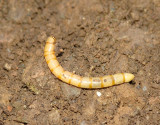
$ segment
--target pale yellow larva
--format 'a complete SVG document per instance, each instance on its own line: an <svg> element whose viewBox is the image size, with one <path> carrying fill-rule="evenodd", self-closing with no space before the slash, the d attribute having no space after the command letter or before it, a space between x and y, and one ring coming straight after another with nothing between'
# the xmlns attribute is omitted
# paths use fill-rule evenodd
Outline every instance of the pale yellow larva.
<svg viewBox="0 0 160 125"><path fill-rule="evenodd" d="M49 68L54 75L64 82L65 82L74 86L82 88L102 88L111 86L119 84L126 82L130 82L134 77L134 75L130 73L121 73L107 76L99 77L82 77L78 75L72 73L64 70L57 60L55 54L54 47L55 49L55 41L56 41L54 37L49 37L46 42L45 48L44 51L44 55Z"/></svg>

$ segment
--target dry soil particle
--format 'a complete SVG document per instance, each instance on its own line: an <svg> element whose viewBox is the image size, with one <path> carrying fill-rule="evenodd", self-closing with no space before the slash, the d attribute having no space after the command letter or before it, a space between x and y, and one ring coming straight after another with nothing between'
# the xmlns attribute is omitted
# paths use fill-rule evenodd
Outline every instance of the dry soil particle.
<svg viewBox="0 0 160 125"><path fill-rule="evenodd" d="M0 3L0 124L11 125L18 125L22 124L35 125L35 124L50 125L58 124L63 125L125 125L144 125L149 124L156 125L160 124L160 33L160 1L158 0L102 0L81 0L77 1L73 0L29 0L13 1L1 0ZM73 87L62 82L52 75L44 59L43 52L45 41L48 36L53 36L57 39L56 50L56 56L63 67L67 70L83 76L99 76L121 72L130 72L135 74L134 84L128 83L108 88L96 90L86 90Z"/></svg>

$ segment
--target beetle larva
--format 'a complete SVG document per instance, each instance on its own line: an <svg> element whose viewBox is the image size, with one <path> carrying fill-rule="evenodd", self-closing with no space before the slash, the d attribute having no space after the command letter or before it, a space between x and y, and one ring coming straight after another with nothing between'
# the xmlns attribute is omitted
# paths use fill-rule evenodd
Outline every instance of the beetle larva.
<svg viewBox="0 0 160 125"><path fill-rule="evenodd" d="M55 49L55 43L56 41L54 37L49 37L46 42L45 48L44 51L44 55L49 68L54 75L64 82L65 82L74 86L82 88L102 88L111 86L119 84L126 82L130 82L134 77L134 75L130 73L122 73L111 75L100 77L82 77L78 75L72 73L64 70L57 60L55 54L54 47Z"/></svg>

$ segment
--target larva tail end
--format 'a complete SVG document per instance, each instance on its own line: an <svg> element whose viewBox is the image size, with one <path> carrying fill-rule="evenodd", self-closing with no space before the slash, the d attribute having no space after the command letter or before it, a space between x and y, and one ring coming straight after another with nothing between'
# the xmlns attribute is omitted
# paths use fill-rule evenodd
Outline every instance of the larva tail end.
<svg viewBox="0 0 160 125"><path fill-rule="evenodd" d="M134 79L134 75L130 73L124 73L125 77L125 82L129 82Z"/></svg>
<svg viewBox="0 0 160 125"><path fill-rule="evenodd" d="M53 44L57 41L56 40L55 38L50 36L50 38L49 36L46 42L49 43Z"/></svg>

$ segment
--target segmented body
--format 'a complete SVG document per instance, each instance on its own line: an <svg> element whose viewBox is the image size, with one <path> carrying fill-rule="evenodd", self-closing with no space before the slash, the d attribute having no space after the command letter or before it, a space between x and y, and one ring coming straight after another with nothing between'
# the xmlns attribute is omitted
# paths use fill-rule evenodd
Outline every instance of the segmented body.
<svg viewBox="0 0 160 125"><path fill-rule="evenodd" d="M65 82L74 86L82 88L102 88L111 86L127 82L131 81L134 77L134 75L129 73L121 73L113 75L111 75L100 77L82 77L73 73L69 72L64 70L57 60L56 58L54 48L55 50L55 43L56 41L54 37L49 37L46 42L45 48L44 51L44 55L49 68L54 75L58 78L64 82Z"/></svg>

